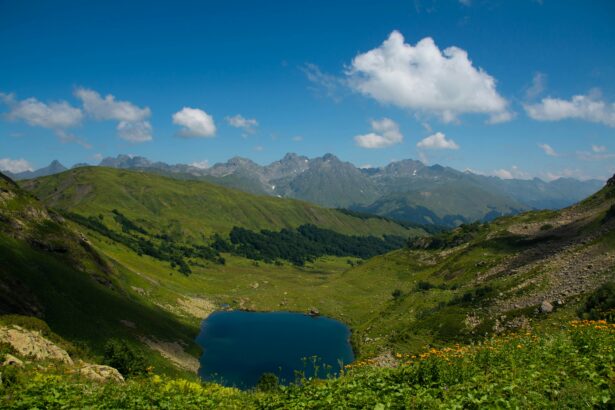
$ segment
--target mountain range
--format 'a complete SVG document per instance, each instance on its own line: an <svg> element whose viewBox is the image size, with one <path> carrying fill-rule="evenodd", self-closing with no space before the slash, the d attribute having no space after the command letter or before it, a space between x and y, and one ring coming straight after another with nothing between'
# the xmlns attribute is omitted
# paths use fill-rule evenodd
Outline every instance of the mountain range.
<svg viewBox="0 0 615 410"><path fill-rule="evenodd" d="M268 165L260 165L247 158L235 157L207 168L184 164L169 165L163 162L153 162L144 157L123 155L104 158L98 166L140 170L181 179L205 180L220 185L258 194L299 199L327 207L340 208L392 218L401 221L422 224L431 224L449 227L477 220L490 220L496 217L532 209L559 209L570 205L594 193L603 186L603 182L595 179L583 181L570 178L560 178L549 182L538 179L503 179L437 165L428 166L419 161L409 159L392 162L384 167L372 168L359 168L330 154L314 158L288 153L283 158ZM17 180L34 178L64 171L65 167L55 160L47 167L34 171L8 175Z"/></svg>

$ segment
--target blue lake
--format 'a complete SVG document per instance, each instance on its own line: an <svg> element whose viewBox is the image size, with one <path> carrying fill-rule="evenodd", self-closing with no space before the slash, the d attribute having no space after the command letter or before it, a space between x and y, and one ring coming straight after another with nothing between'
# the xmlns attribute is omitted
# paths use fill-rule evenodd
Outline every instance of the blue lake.
<svg viewBox="0 0 615 410"><path fill-rule="evenodd" d="M263 373L270 372L276 374L283 383L295 382L295 371L304 372L306 377L315 376L313 358L317 356L318 377L337 374L340 369L340 362L344 365L351 363L355 359L349 342L350 332L347 326L340 322L324 317L311 317L303 314L286 312L261 312L224 311L214 313L203 321L200 333L196 340L203 349L199 374L202 379L219 382L225 385L246 388L254 387Z"/></svg>

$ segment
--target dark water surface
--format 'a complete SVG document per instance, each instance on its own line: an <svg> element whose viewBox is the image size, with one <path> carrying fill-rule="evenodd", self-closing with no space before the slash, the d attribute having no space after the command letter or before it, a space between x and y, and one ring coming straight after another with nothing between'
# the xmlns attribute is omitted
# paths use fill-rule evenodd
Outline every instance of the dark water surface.
<svg viewBox="0 0 615 410"><path fill-rule="evenodd" d="M311 317L303 314L286 312L260 312L225 311L214 313L204 320L196 342L205 350L201 357L199 374L203 380L217 381L228 386L247 388L255 386L262 374L266 372L276 373L282 382L288 383L295 381L295 371L303 371L307 377L314 375L313 356L317 356L320 369L317 376L325 377L327 373L334 374L340 370L339 361L346 365L353 361L354 357L349 341L350 333L348 327L340 322L324 317ZM330 366L330 370L324 370L325 366Z"/></svg>

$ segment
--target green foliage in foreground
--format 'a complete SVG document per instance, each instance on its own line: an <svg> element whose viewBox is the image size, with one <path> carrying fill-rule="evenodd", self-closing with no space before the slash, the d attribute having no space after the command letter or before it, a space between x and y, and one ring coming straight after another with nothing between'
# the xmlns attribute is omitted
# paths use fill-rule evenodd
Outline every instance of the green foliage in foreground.
<svg viewBox="0 0 615 410"><path fill-rule="evenodd" d="M478 345L456 346L439 350L433 349L418 356L398 355L399 367L387 369L372 367L367 360L355 363L338 379L322 380L303 380L300 384L266 391L242 391L213 384L202 384L180 380L162 379L158 376L131 379L123 384L114 383L100 384L80 379L59 368L43 371L31 366L12 376L10 385L3 384L0 393L0 408L156 408L167 409L222 408L298 409L347 408L394 409L411 408L611 408L615 403L615 325L604 322L574 322L563 329L543 335L524 334L495 338Z"/></svg>

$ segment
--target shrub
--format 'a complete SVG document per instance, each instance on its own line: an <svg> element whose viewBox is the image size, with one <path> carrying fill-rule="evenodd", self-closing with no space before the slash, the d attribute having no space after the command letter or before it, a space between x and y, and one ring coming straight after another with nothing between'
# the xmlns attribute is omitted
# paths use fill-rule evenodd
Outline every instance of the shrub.
<svg viewBox="0 0 615 410"><path fill-rule="evenodd" d="M122 375L126 377L143 375L147 373L147 363L143 355L125 342L121 340L109 340L104 347L104 354L103 363L117 369Z"/></svg>
<svg viewBox="0 0 615 410"><path fill-rule="evenodd" d="M273 373L267 372L269 373L263 373L260 378L256 386L256 390L267 392L275 391L279 389L279 380L277 376Z"/></svg>
<svg viewBox="0 0 615 410"><path fill-rule="evenodd" d="M429 282L425 281L419 281L416 286L416 289L419 291L427 291L435 287L435 285L434 285Z"/></svg>
<svg viewBox="0 0 615 410"><path fill-rule="evenodd" d="M403 296L403 292L399 289L395 289L392 293L393 298L397 299Z"/></svg>
<svg viewBox="0 0 615 410"><path fill-rule="evenodd" d="M607 282L588 296L584 304L579 308L578 313L580 318L592 320L599 320L603 319L611 322L615 322L615 282Z"/></svg>

